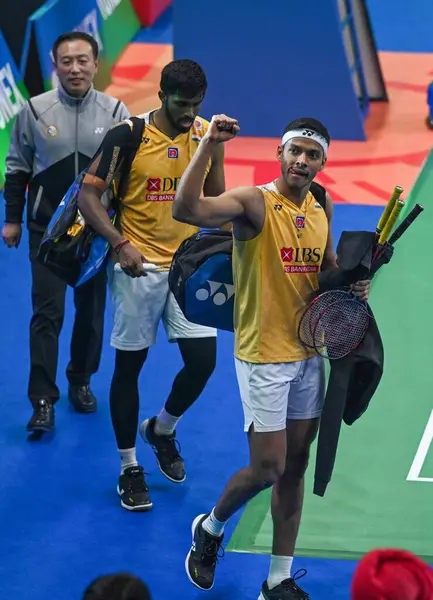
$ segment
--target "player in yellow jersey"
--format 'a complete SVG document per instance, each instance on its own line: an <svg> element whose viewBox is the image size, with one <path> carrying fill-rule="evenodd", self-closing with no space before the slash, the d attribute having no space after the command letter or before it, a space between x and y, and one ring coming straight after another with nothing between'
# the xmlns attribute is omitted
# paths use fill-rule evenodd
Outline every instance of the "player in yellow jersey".
<svg viewBox="0 0 433 600"><path fill-rule="evenodd" d="M207 162L220 142L227 141L239 132L237 121L221 115L212 119L210 126L178 187L172 215L180 222L214 228L228 221L233 222L233 270L235 289L234 323L235 331L235 362L250 448L250 464L232 477L212 512L196 517L193 523L193 543L186 560L187 575L193 584L206 591L213 586L218 552L227 520L248 501L266 487L272 487L272 515L274 523L273 550L269 575L260 592L260 600L289 600L310 598L290 575L303 501L304 474L308 463L310 446L317 433L325 389L323 359L306 350L298 341L297 328L301 314L318 286L318 273L322 268L337 266L329 223L333 212L331 199L326 196L325 211L309 190L312 180L325 165L330 138L326 128L316 119L298 119L287 126L277 152L282 174L274 182L258 187L239 187L215 197L200 197ZM369 282L359 282L352 287L358 296L367 300Z"/></svg>
<svg viewBox="0 0 433 600"><path fill-rule="evenodd" d="M129 173L127 188L120 201L120 213L118 227L113 226L99 199L112 179L117 164L124 159L131 143L132 123L127 121L111 129L104 141L85 178L78 200L79 209L88 223L109 242L113 250L113 261L110 267L109 278L114 318L111 344L116 350L115 367L110 390L110 405L112 421L121 460L121 473L118 484L121 506L132 511L148 510L152 506L142 468L136 459L136 441L139 413L138 377L148 354L149 347L155 343L158 325L162 319L169 340L178 342L184 366L175 379L168 399L158 416L145 420L140 426L140 435L154 450L160 470L170 480L177 483L186 480L185 468L175 437L175 427L181 417L202 392L215 367L216 355L216 330L187 322L168 287L168 271L144 272L143 263L152 263L160 267L169 267L174 253L184 239L198 231L198 227L182 224L173 219L171 206L178 183L210 124L198 115L207 87L206 75L198 64L187 59L170 62L162 71L159 97L162 103L161 108L139 116L145 120L145 129ZM204 189L206 194L219 195L225 190L223 152L216 147L205 168ZM120 263L120 269L115 268L115 263Z"/></svg>

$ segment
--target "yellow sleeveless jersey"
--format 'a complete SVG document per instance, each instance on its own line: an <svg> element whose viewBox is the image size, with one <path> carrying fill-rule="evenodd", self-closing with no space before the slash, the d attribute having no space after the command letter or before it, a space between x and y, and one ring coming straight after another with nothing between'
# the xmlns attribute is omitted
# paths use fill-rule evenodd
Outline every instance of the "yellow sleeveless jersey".
<svg viewBox="0 0 433 600"><path fill-rule="evenodd" d="M199 230L199 228L175 221L172 217L172 204L178 184L184 172L209 126L209 122L197 116L189 132L178 136L172 140L153 125L149 124L150 113L139 116L145 119L146 124L141 145L137 151L131 168L127 192L122 200L119 223L122 234L152 263L163 266L170 266L173 255L183 240ZM210 171L210 161L205 175Z"/></svg>
<svg viewBox="0 0 433 600"><path fill-rule="evenodd" d="M259 187L263 192L265 204L265 218L262 231L252 240L242 241L234 239L233 254L233 273L235 288L234 323L235 335L235 357L245 361L255 363L268 363L291 362L306 359L315 352L305 349L298 338L298 325L304 310L318 287L318 277L328 237L328 222L325 211L309 191L301 209L279 193L274 183Z"/></svg>

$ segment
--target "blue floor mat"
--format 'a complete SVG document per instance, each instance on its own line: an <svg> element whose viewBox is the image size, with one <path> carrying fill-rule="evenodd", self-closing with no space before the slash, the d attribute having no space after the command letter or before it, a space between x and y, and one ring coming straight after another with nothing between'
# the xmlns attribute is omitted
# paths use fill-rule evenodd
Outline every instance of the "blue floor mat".
<svg viewBox="0 0 433 600"><path fill-rule="evenodd" d="M0 246L0 308L1 322L0 391L2 402L2 422L0 427L1 477L0 528L2 542L0 546L0 598L79 600L84 589L92 579L102 574L127 570L143 578L150 587L154 600L191 599L202 597L202 593L191 586L184 572L184 559L189 548L191 523L196 514L212 509L230 474L247 463L248 456L232 356L233 335L222 332L219 337L217 369L202 397L179 424L178 433L188 472L188 480L182 485L171 484L160 474L151 450L138 439L138 456L147 473L154 508L150 513L133 514L121 509L116 492L119 460L109 417L108 392L113 366L113 351L108 345L111 317L107 310L105 346L101 368L91 384L99 401L98 413L78 416L67 405L65 375L72 324L72 294L68 293L66 317L61 339L58 379L63 395L57 406L57 434L29 443L24 429L31 412L26 395L29 354L28 347L28 327L30 316L30 275L26 234L18 251ZM210 599L255 600L268 570L268 557L228 553L218 566L216 588L205 596ZM141 418L155 414L164 402L181 363L177 347L167 343L161 331L158 343L151 351L140 380ZM309 572L304 585L315 600L347 600L355 562L337 561L298 559L294 569L305 567ZM335 207L334 232L336 241L344 228L373 229L382 209L340 205ZM227 540L237 523L235 518L227 527Z"/></svg>

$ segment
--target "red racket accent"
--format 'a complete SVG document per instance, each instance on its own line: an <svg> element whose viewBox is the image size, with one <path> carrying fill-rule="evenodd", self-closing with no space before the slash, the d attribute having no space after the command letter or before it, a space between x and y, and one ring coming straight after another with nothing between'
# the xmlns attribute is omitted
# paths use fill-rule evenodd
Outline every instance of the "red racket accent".
<svg viewBox="0 0 433 600"><path fill-rule="evenodd" d="M358 347L364 338L368 328L371 317L367 306L355 298L351 293L338 290L334 290L320 295L310 303L301 319L298 330L299 339L306 346L315 350L317 354L331 360L340 359L349 354Z"/></svg>

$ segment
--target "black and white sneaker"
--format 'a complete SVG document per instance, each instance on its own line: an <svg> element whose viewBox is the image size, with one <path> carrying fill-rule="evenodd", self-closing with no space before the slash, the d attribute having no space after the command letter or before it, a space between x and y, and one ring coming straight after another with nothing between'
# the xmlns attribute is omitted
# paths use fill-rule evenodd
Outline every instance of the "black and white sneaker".
<svg viewBox="0 0 433 600"><path fill-rule="evenodd" d="M125 469L124 473L120 476L117 490L121 500L121 506L130 511L143 512L152 508L152 503L149 497L148 490L145 480L143 467L139 466L133 466Z"/></svg>
<svg viewBox="0 0 433 600"><path fill-rule="evenodd" d="M263 584L262 589L258 600L310 600L310 595L301 589L296 583L296 581L305 576L307 572L305 569L301 569L294 574L293 578L286 579L279 585L269 590L267 582L266 580Z"/></svg>
<svg viewBox="0 0 433 600"><path fill-rule="evenodd" d="M181 483L186 480L186 475L183 458L180 455L180 446L176 438L176 433L169 435L156 435L155 430L156 416L142 422L139 429L142 439L151 446L154 451L160 471L164 474L166 478L175 483Z"/></svg>
<svg viewBox="0 0 433 600"><path fill-rule="evenodd" d="M186 558L185 565L186 572L188 577L193 584L200 589L206 591L211 590L214 584L215 570L218 559L223 557L224 551L220 557L219 552L224 536L216 537L208 533L202 526L203 522L209 515L206 514L197 516L192 524L192 546Z"/></svg>

